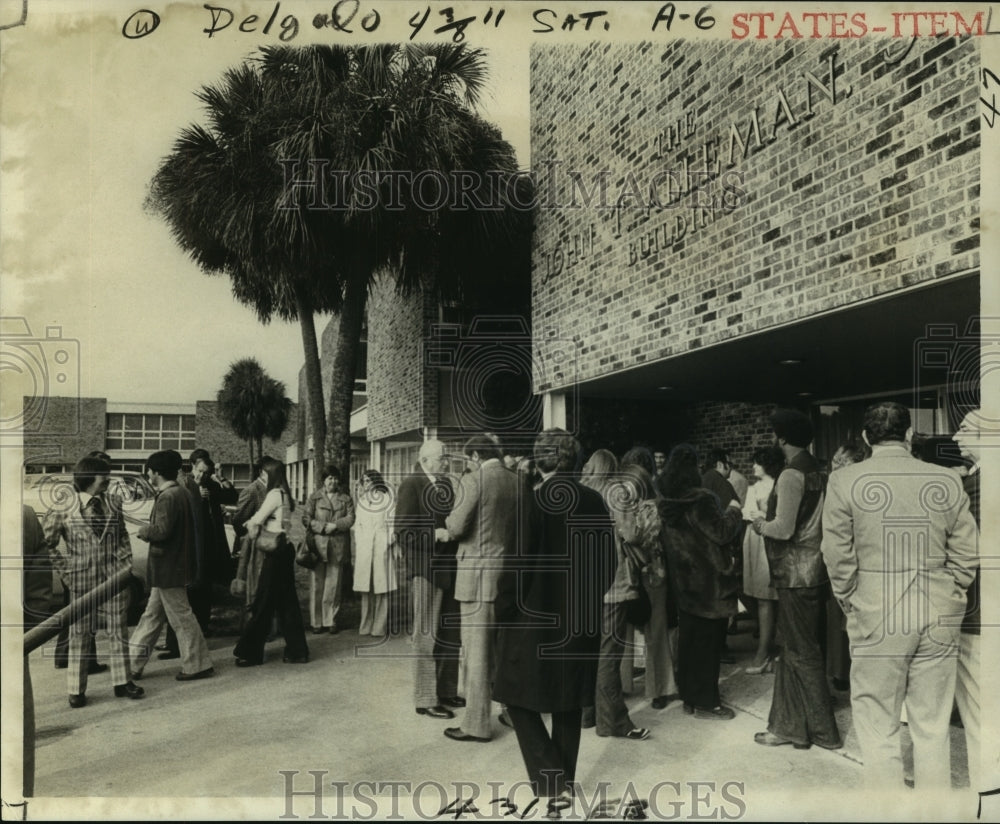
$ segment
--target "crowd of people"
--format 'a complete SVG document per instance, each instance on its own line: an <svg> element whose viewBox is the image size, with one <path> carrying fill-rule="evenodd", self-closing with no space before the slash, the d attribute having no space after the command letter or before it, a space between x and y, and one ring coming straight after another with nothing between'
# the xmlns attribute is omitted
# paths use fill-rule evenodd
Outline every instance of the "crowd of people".
<svg viewBox="0 0 1000 824"><path fill-rule="evenodd" d="M752 451L752 485L734 469L727 451L677 444L668 453L637 447L620 457L599 448L584 462L579 442L563 429L539 433L530 455L510 455L493 434L476 435L462 448L463 474L450 475L452 457L439 439L423 442L414 470L393 489L376 469L366 470L353 497L337 467L329 466L300 514L312 560L308 612L311 633L337 633L342 589L349 584L361 597L360 635L387 636L389 597L404 575L410 580L414 709L419 715L448 720L464 708L461 724L442 730L453 741L486 743L494 737L493 701L503 706L498 721L514 728L531 784L553 818L570 803L582 730L642 742L652 733L630 719L622 678L642 634L646 696L657 710L678 698L693 718L721 722L735 717L719 689L721 664L733 661L726 645L741 609L756 617L758 639L747 674L775 673L768 727L754 737L760 746L842 747L829 685L848 686L867 778L881 788L903 782L899 729L904 706L914 747L914 772L904 778L922 790L949 785L948 728L954 698L968 738L970 777L976 787L979 746L978 631L979 412L968 413L954 438L967 464L956 470L913 455L909 410L895 403L878 403L866 410L861 443L846 443L826 464L807 450L815 437L808 415L779 408L771 417L773 441ZM107 622L115 696L142 699L141 673L167 624L177 639L160 657L180 659L180 682L214 674L205 638L213 585L229 580L247 612L234 653L236 667L261 666L268 637L283 634L285 663L308 663L310 652L295 583L296 547L287 539L296 506L281 462L267 457L254 481L234 501L235 571L219 509L237 497L202 450L191 456L192 476L186 478L176 451L154 453L145 472L157 493L148 525L138 533L150 545L148 606L129 640L123 593L68 629L69 705L83 707L96 618ZM83 458L73 472L79 505L45 515L39 535L73 599L129 565L131 552L119 505L105 494L109 470L105 455ZM349 556L355 572L349 582L340 577Z"/></svg>

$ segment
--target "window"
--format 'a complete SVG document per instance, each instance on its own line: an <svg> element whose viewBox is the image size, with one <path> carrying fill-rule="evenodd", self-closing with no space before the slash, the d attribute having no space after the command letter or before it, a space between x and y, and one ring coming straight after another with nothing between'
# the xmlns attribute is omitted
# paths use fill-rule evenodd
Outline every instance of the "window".
<svg viewBox="0 0 1000 824"><path fill-rule="evenodd" d="M247 485L251 480L251 471L245 462L238 464L222 464L220 468L223 477L237 485Z"/></svg>
<svg viewBox="0 0 1000 824"><path fill-rule="evenodd" d="M397 486L402 478L414 471L419 455L420 444L387 444L384 456L385 471L384 476Z"/></svg>
<svg viewBox="0 0 1000 824"><path fill-rule="evenodd" d="M106 416L106 449L154 452L165 449L173 449L183 452L188 452L195 448L195 415L120 413L111 413Z"/></svg>

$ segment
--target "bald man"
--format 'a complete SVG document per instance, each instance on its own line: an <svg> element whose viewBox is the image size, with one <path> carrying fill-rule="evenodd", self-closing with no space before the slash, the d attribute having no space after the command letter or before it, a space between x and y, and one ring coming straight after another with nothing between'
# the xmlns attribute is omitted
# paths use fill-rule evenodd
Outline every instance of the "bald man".
<svg viewBox="0 0 1000 824"><path fill-rule="evenodd" d="M464 700L457 695L460 616L454 602L454 572L456 545L453 541L435 541L435 531L443 527L454 502L454 490L447 473L449 463L443 442L429 439L421 446L418 465L399 485L394 521L397 543L406 558L411 579L413 614L414 678L414 700L416 713L433 718L449 719L454 717L453 707L465 706Z"/></svg>

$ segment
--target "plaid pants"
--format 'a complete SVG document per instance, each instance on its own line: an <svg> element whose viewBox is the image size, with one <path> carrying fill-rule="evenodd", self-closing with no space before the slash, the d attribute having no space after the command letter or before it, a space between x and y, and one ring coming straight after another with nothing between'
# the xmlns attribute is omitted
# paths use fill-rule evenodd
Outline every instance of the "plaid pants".
<svg viewBox="0 0 1000 824"><path fill-rule="evenodd" d="M85 694L88 679L89 652L91 641L102 621L106 627L110 646L108 661L112 678L112 686L124 685L130 678L127 650L128 641L127 614L128 594L123 591L97 610L74 621L69 628L67 683L69 694ZM71 593L71 600L80 597L82 593Z"/></svg>

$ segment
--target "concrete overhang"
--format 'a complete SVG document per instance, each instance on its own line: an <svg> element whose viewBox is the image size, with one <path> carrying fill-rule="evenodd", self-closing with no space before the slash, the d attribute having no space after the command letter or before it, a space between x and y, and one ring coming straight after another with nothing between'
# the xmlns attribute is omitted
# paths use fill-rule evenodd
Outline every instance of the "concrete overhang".
<svg viewBox="0 0 1000 824"><path fill-rule="evenodd" d="M815 403L942 386L978 378L978 358L969 359L978 347L978 331L970 337L980 311L978 270L870 299L846 307L681 354L579 384L575 392L582 397L654 399L670 403L717 401Z"/></svg>

